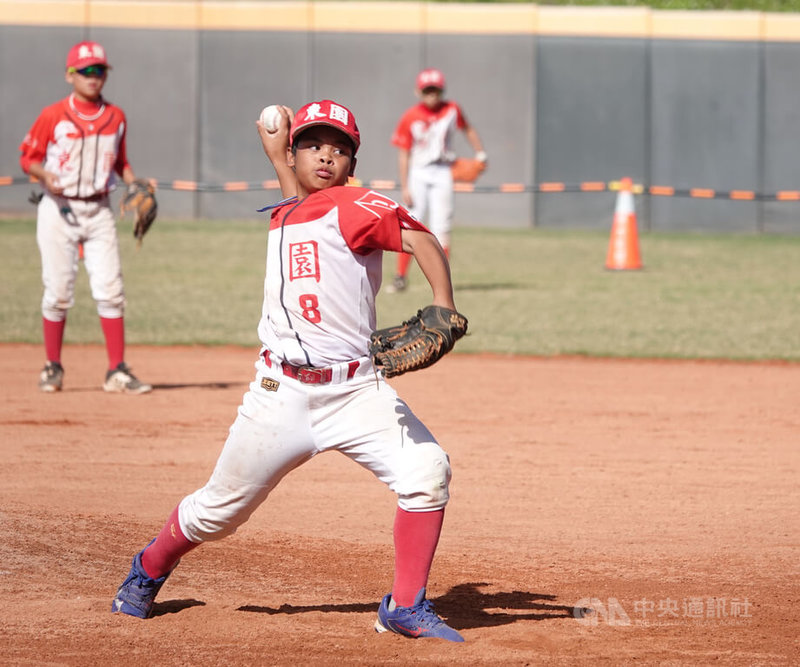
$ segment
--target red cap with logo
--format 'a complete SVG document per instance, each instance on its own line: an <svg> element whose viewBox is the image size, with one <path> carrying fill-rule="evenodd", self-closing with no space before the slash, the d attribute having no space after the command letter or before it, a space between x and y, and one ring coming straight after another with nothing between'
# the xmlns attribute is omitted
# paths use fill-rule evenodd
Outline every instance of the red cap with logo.
<svg viewBox="0 0 800 667"><path fill-rule="evenodd" d="M445 90L445 79L443 74L440 70L433 68L429 68L420 72L417 77L416 83L417 89L421 91L427 88L437 88L441 90Z"/></svg>
<svg viewBox="0 0 800 667"><path fill-rule="evenodd" d="M68 70L77 70L82 69L91 65L103 65L110 69L104 48L99 43L88 41L83 41L73 46L67 55L66 66Z"/></svg>
<svg viewBox="0 0 800 667"><path fill-rule="evenodd" d="M354 156L360 145L360 134L354 116L348 108L331 100L324 100L309 103L299 109L295 115L290 130L290 141L293 143L299 133L312 126L325 125L339 130L349 137L354 145Z"/></svg>

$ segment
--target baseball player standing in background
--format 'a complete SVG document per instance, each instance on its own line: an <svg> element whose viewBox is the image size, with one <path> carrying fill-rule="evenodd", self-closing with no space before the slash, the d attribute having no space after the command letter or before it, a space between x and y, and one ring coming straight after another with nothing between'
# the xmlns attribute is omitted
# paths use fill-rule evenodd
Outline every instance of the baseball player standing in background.
<svg viewBox="0 0 800 667"><path fill-rule="evenodd" d="M107 392L138 394L149 392L153 387L138 380L124 361L125 339L123 314L125 302L115 217L108 197L119 175L127 185L134 182L135 176L126 156L126 119L122 110L105 100L101 94L109 68L105 51L99 43L84 41L70 48L66 62L66 82L74 88L68 97L44 109L20 145L22 169L39 180L44 191L37 209L37 241L41 255L44 289L42 308L46 364L40 375L39 386L42 391L54 392L62 390L64 374L61 355L67 312L74 303L74 289L81 249L105 339L109 365L103 386Z"/></svg>
<svg viewBox="0 0 800 667"><path fill-rule="evenodd" d="M264 301L258 331L262 346L256 365L256 376L243 400L212 474L206 485L180 501L155 539L134 557L130 571L113 600L112 611L146 619L150 615L156 595L181 557L203 542L222 539L244 523L285 475L321 452L337 450L366 468L398 495L394 523L395 573L392 591L382 599L374 629L414 637L436 637L459 642L464 639L437 615L425 595L429 572L441 530L451 474L449 459L434 437L379 373L368 353L370 335L376 324L375 299L381 283L383 250L412 253L431 286L434 305L455 310L448 260L436 238L396 202L367 188L344 187L355 168L360 135L351 110L328 99L304 105L295 116L288 107L280 107L275 127L256 122L264 150L274 167L285 199L272 207L268 238Z"/></svg>
<svg viewBox="0 0 800 667"><path fill-rule="evenodd" d="M450 165L456 157L450 146L454 129L462 130L475 152L475 158L485 163L487 159L479 134L469 123L458 104L444 99L445 79L440 70L431 68L420 71L416 81L416 93L421 101L407 110L400 119L391 139L392 144L398 148L398 170L403 202L415 218L426 223L449 256L450 236L454 207L453 180ZM411 257L404 252L398 256L395 278L386 291L395 292L404 290L407 285L407 272Z"/></svg>

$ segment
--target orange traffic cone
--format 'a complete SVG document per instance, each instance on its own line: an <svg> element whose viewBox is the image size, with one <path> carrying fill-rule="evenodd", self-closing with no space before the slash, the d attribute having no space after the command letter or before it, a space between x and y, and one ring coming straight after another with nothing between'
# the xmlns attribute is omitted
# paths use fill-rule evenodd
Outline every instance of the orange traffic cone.
<svg viewBox="0 0 800 667"><path fill-rule="evenodd" d="M621 179L616 203L605 268L612 270L633 270L642 268L638 237L636 214L634 209L633 186L631 177Z"/></svg>

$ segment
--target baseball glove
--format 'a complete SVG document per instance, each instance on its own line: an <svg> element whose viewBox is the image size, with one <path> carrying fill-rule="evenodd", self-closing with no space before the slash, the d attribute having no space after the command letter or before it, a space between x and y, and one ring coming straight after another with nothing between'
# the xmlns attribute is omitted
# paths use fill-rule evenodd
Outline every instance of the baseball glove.
<svg viewBox="0 0 800 667"><path fill-rule="evenodd" d="M129 211L134 211L134 224L133 231L134 235L140 247L143 238L155 220L157 212L157 203L154 195L155 189L151 183L144 179L138 179L128 185L127 193L120 202L120 210L122 215Z"/></svg>
<svg viewBox="0 0 800 667"><path fill-rule="evenodd" d="M375 365L382 370L384 376L388 378L430 366L440 359L453 348L456 341L466 333L468 323L467 318L453 310L429 304L414 316L400 325L371 332L369 351Z"/></svg>
<svg viewBox="0 0 800 667"><path fill-rule="evenodd" d="M475 181L486 168L486 162L472 158L457 158L451 164L451 169L454 181L471 183Z"/></svg>

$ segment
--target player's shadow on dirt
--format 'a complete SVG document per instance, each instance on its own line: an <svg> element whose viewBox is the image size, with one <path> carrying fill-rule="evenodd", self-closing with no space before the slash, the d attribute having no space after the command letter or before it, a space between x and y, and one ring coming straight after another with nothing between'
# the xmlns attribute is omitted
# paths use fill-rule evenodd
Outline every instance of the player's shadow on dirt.
<svg viewBox="0 0 800 667"><path fill-rule="evenodd" d="M194 388L211 390L226 389L237 387L246 387L248 382L208 382L198 383L152 384L154 390L169 390L190 389ZM74 387L69 387L64 390L64 393L71 392L80 392L103 393L104 391L101 385L96 386Z"/></svg>
<svg viewBox="0 0 800 667"><path fill-rule="evenodd" d="M206 603L195 599L183 599L179 600L170 600L154 604L151 617L155 617L170 614L178 613L186 609L197 606L205 606Z"/></svg>
<svg viewBox="0 0 800 667"><path fill-rule="evenodd" d="M519 621L539 621L560 618L574 618L574 606L554 604L557 596L523 591L482 592L481 588L491 585L485 582L463 583L453 587L444 595L434 599L436 609L455 629L464 629L501 626Z"/></svg>
<svg viewBox="0 0 800 667"><path fill-rule="evenodd" d="M456 629L465 629L500 626L520 621L538 621L559 618L574 618L574 607L554 604L557 596L520 591L486 593L479 590L490 584L481 582L460 584L452 588L444 595L433 599L437 611ZM297 614L311 612L340 613L377 613L379 602L364 603L305 605L284 604L277 608L252 605L240 606L237 611L271 614Z"/></svg>
<svg viewBox="0 0 800 667"><path fill-rule="evenodd" d="M248 384L247 383L241 382L208 382L204 383L187 383L165 384L153 384L153 390L169 390L195 388L202 389L227 389L239 386L244 387Z"/></svg>
<svg viewBox="0 0 800 667"><path fill-rule="evenodd" d="M311 612L338 613L356 613L377 612L379 605L378 601L368 603L332 604L308 605L296 605L284 604L277 608L271 607L252 605L244 605L236 609L240 611L259 613L264 613L270 615L285 614L290 615Z"/></svg>

